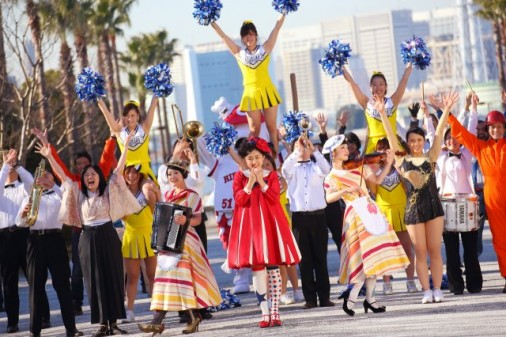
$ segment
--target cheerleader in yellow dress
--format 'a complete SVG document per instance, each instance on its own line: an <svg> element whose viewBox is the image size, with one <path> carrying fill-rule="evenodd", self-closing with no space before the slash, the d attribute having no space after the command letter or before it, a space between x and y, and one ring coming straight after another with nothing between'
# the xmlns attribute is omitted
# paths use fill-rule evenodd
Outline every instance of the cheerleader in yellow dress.
<svg viewBox="0 0 506 337"><path fill-rule="evenodd" d="M386 137L386 135L379 112L375 110L371 98L364 94L345 67L343 67L343 75L345 79L350 85L357 102L364 110L368 127L367 140L364 153L370 153L375 151L376 144L379 139ZM388 87L386 79L383 73L379 72L374 72L370 80L371 95L378 95L385 103L385 109L390 123L395 134L397 134L396 120L397 118L397 108L405 91L409 77L412 71L412 64L408 62L401 80L396 90L391 97L386 97Z"/></svg>
<svg viewBox="0 0 506 337"><path fill-rule="evenodd" d="M150 245L152 231L153 213L156 202L161 199L161 195L160 190L156 184L148 179L144 174L140 173L141 164L127 166L124 172L124 177L127 185L130 191L135 197L142 208L139 212L129 215L123 219L125 226L125 231L122 240L122 252L127 278L126 285L127 308L126 313L127 319L122 322L127 323L135 321L133 309L140 274L141 262L145 263L148 293L151 294L152 286L154 282L154 278L156 266L156 257Z"/></svg>
<svg viewBox="0 0 506 337"><path fill-rule="evenodd" d="M152 181L156 182L156 178L150 166L149 147L149 134L154 118L155 109L157 108L158 98L154 95L147 112L146 117L141 124L141 114L138 102L131 100L126 102L123 108L122 114L123 120L122 124L117 122L105 103L101 100L98 101L98 105L104 116L110 129L113 131L117 139L119 148L123 153L125 146L125 140L129 133L134 132L134 135L129 143L126 162L127 166L134 165L141 165L141 173L147 174Z"/></svg>
<svg viewBox="0 0 506 337"><path fill-rule="evenodd" d="M223 40L236 59L243 76L243 83L244 89L239 109L242 111L247 112L248 122L250 129L250 133L249 137L258 137L260 132L261 124L261 115L263 110L263 112L271 143L274 144L274 149L276 153L278 152L277 119L277 112L278 106L281 102L280 96L270 77L268 70L270 59L270 55L274 47L281 27L285 19L285 14L281 14L277 21L275 26L268 38L262 45L258 45L258 36L256 26L250 21L244 21L240 31L241 38L244 48L242 48L223 32L215 21L210 24Z"/></svg>

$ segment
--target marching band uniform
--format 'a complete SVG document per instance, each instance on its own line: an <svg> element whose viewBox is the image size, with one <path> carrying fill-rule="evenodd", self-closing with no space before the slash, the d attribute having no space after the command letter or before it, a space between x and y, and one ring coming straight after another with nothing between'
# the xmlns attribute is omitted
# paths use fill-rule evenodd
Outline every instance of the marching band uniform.
<svg viewBox="0 0 506 337"><path fill-rule="evenodd" d="M470 293L481 292L483 280L477 252L477 241L478 231L460 232L449 232L445 230L443 233L443 237L445 245L448 278L451 291L455 294L462 294L464 289L464 281L462 275L459 247L459 233L461 237L464 250L464 262L466 273L466 288ZM471 177L472 159L471 153L465 148L461 147L461 151L458 154L447 151L442 151L437 162L438 172L438 185L440 188L440 195L445 196L449 196L457 194L474 194Z"/></svg>
<svg viewBox="0 0 506 337"><path fill-rule="evenodd" d="M323 181L330 170L330 166L321 153L317 151L313 152L315 160L300 161L301 155L300 150L295 150L285 161L282 168L282 173L288 184L287 191L292 218L292 228L302 256L299 266L301 274L302 288L307 308L316 307L318 297L321 307L334 305L329 299L330 295L330 285L327 264L327 255L328 239L327 224L325 212L326 204L323 186Z"/></svg>
<svg viewBox="0 0 506 337"><path fill-rule="evenodd" d="M268 71L270 59L270 54L267 53L262 45L259 45L252 54L245 48L240 50L238 57L236 57L238 64L243 76L243 83L244 89L242 98L240 104L240 111L246 111L263 110L263 109L276 106L281 103L281 98L276 88L272 82Z"/></svg>
<svg viewBox="0 0 506 337"><path fill-rule="evenodd" d="M58 297L62 317L66 331L66 337L82 336L81 332L77 331L73 312L72 295L70 285L70 271L67 251L62 233L62 223L57 220L58 213L61 205L61 192L56 184L52 189L43 191L36 221L34 225L30 227L30 233L27 246L27 277L29 285L30 313L30 330L33 337L40 335L43 312L43 304L46 292L45 287L48 275L48 268L51 273L51 280ZM22 203L15 221L21 227L27 227L26 218L22 218L22 213L30 198L26 196Z"/></svg>
<svg viewBox="0 0 506 337"><path fill-rule="evenodd" d="M18 291L19 271L20 267L26 275L27 261L27 241L30 230L15 225L15 219L24 197L30 193L33 182L33 176L21 166L13 168L8 164L4 163L0 172L0 263L5 299L5 310L7 314L7 333L18 332L19 310L19 300ZM41 300L42 316L48 321L50 316L47 296L44 290ZM10 169L15 169L19 176L22 182L18 181L5 185Z"/></svg>

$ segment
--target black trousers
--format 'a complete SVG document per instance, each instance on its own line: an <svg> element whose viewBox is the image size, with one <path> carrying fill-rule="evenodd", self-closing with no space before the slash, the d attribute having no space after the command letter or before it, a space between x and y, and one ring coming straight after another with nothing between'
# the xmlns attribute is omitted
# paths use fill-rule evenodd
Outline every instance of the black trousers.
<svg viewBox="0 0 506 337"><path fill-rule="evenodd" d="M447 272L450 289L452 292L464 290L464 282L462 274L459 247L459 235L462 239L464 264L466 272L466 289L471 293L480 292L482 289L483 281L481 269L478 258L477 249L477 245L478 231L464 232L448 232L444 231L443 236L445 247L447 263Z"/></svg>
<svg viewBox="0 0 506 337"><path fill-rule="evenodd" d="M340 254L342 234L343 222L345 205L343 200L338 200L338 201L328 204L325 210L327 225L329 231L330 231L332 238L335 243L337 247L338 253Z"/></svg>
<svg viewBox="0 0 506 337"><path fill-rule="evenodd" d="M19 320L19 296L18 292L19 272L20 268L27 276L27 243L29 232L29 228L23 228L12 231L7 230L0 232L0 267L3 280L4 298L4 305L8 320L7 321L8 326L14 326L18 324ZM45 321L49 321L50 315L49 310L49 306L46 292L44 291L41 300L41 308L42 316Z"/></svg>
<svg viewBox="0 0 506 337"><path fill-rule="evenodd" d="M30 314L30 331L36 334L41 332L41 325L44 309L44 300L46 296L45 286L48 278L48 269L51 273L52 285L56 292L60 305L61 313L65 328L69 332L75 331L76 329L72 303L72 296L69 279L70 279L70 270L67 252L64 239L61 232L53 232L46 234L40 235L33 232L29 235L27 247L27 269L29 288Z"/></svg>
<svg viewBox="0 0 506 337"><path fill-rule="evenodd" d="M72 248L72 269L71 280L72 298L74 303L79 306L82 306L83 302L84 284L83 277L79 255L79 250L78 250L81 233L82 230L77 228L72 228L71 240Z"/></svg>
<svg viewBox="0 0 506 337"><path fill-rule="evenodd" d="M207 233L206 226L205 222L207 221L207 217L204 211L202 214L202 219L200 224L194 227L203 245L206 252L207 254Z"/></svg>
<svg viewBox="0 0 506 337"><path fill-rule="evenodd" d="M299 266L301 275L302 289L306 302L316 302L318 296L320 302L328 300L330 295L330 285L327 265L328 237L326 214L322 209L321 214L306 214L302 212L292 212L292 226L295 238L299 247L302 257Z"/></svg>

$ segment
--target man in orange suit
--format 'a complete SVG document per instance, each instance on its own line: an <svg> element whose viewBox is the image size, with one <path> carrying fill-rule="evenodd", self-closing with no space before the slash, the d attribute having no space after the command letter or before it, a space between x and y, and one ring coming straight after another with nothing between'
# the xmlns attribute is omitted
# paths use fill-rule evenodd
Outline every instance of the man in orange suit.
<svg viewBox="0 0 506 337"><path fill-rule="evenodd" d="M492 241L498 260L501 275L506 279L506 196L503 191L506 184L506 141L504 135L506 120L502 112L496 111L491 111L487 114L486 121L487 130L490 136L488 140L481 140L466 130L453 115L450 116L449 121L452 131L452 135L469 150L477 158L484 177L484 191L485 205L490 227L492 234ZM502 292L506 294L506 283Z"/></svg>

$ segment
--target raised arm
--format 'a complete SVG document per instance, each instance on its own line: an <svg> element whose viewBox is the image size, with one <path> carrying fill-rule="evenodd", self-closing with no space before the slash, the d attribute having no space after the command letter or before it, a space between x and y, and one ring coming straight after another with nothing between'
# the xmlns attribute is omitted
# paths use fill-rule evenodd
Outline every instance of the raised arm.
<svg viewBox="0 0 506 337"><path fill-rule="evenodd" d="M108 178L113 167L116 161L115 153L116 147L116 138L111 137L106 140L104 148L100 159L98 165L102 171L106 179Z"/></svg>
<svg viewBox="0 0 506 337"><path fill-rule="evenodd" d="M225 34L221 28L216 22L212 22L211 25L212 27L221 38L228 48L233 55L235 56L239 53L241 49L240 46L235 43L229 36Z"/></svg>
<svg viewBox="0 0 506 337"><path fill-rule="evenodd" d="M394 152L390 149L389 149L385 152L387 153L386 164L382 171L379 175L377 175L373 173L369 175L366 177L366 181L371 184L378 185L380 185L384 180L390 171L392 166L395 159L395 157Z"/></svg>
<svg viewBox="0 0 506 337"><path fill-rule="evenodd" d="M412 72L412 63L407 63L406 67L400 82L396 90L392 95L391 97L393 105L396 107L398 106L405 92L408 80Z"/></svg>
<svg viewBox="0 0 506 337"><path fill-rule="evenodd" d="M130 147L126 146L120 157L118 161L117 168L116 166L115 173L119 176L123 176L123 172L126 162L127 154L129 150L127 149ZM130 132L127 137L125 141L125 144L129 144L134 134L134 132Z"/></svg>
<svg viewBox="0 0 506 337"><path fill-rule="evenodd" d="M240 170L243 171L247 169L247 166L245 160L241 157L239 155L234 149L231 145L229 148L229 153L232 159L236 162L239 167Z"/></svg>
<svg viewBox="0 0 506 337"><path fill-rule="evenodd" d="M382 123L384 127L390 147L395 153L401 151L399 147L398 140L391 127L390 123L386 114L384 100L375 95L373 98L375 110L379 112L382 120Z"/></svg>
<svg viewBox="0 0 506 337"><path fill-rule="evenodd" d="M449 113L450 115L451 110L458 100L458 92L450 92L447 94L443 95L443 105L444 103L443 113L438 123L435 134L434 141L428 153L429 158L431 162L437 161L439 155L441 150L441 146L444 132L447 124Z"/></svg>
<svg viewBox="0 0 506 337"><path fill-rule="evenodd" d="M71 180L72 179L68 176L67 176L65 172L53 156L50 144L45 145L45 146L40 143L39 142L36 146L36 152L47 158L51 167L55 173L62 181L63 182L67 180Z"/></svg>
<svg viewBox="0 0 506 337"><path fill-rule="evenodd" d="M99 100L98 103L99 108L103 114L110 129L118 136L121 130L121 127L118 122L115 121L114 117L103 100Z"/></svg>
<svg viewBox="0 0 506 337"><path fill-rule="evenodd" d="M367 105L369 99L361 90L350 74L347 70L346 67L343 67L343 76L347 82L348 82L357 101L360 106L364 109L368 106Z"/></svg>
<svg viewBox="0 0 506 337"><path fill-rule="evenodd" d="M269 54L271 53L275 45L280 30L282 26L286 16L283 12L278 18L274 28L270 34L267 40L264 42L263 46L265 51Z"/></svg>
<svg viewBox="0 0 506 337"><path fill-rule="evenodd" d="M142 122L142 127L145 133L147 134L149 133L153 123L155 111L158 106L158 96L157 98L154 94L147 112L146 119Z"/></svg>
<svg viewBox="0 0 506 337"><path fill-rule="evenodd" d="M72 174L61 158L59 156L55 148L49 142L47 136L47 129L43 132L37 128L33 128L31 131L33 135L34 135L41 141L43 146L45 146L49 145L51 149L52 156L54 159L62 169L67 177L74 181L79 181L79 175L75 174L76 175ZM63 181L65 180L65 179L57 174L58 178Z"/></svg>

